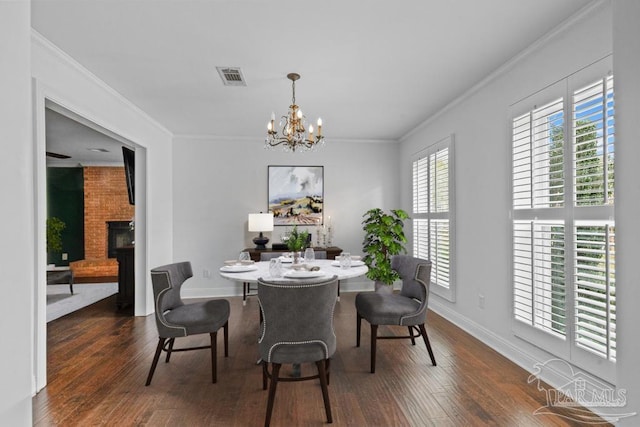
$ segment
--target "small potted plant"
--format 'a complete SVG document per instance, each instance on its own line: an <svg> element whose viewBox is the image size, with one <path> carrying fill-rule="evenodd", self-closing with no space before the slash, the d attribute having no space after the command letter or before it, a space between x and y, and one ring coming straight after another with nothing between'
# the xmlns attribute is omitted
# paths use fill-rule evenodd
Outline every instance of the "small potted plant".
<svg viewBox="0 0 640 427"><path fill-rule="evenodd" d="M309 237L309 231L298 231L297 226L294 226L286 242L288 249L293 253L294 263L298 263L300 256L300 252L307 248Z"/></svg>
<svg viewBox="0 0 640 427"><path fill-rule="evenodd" d="M399 279L399 275L391 267L391 256L407 252L404 245L407 241L403 231L404 221L410 217L405 211L399 209L393 210L388 214L376 207L368 211L363 215L365 218L362 223L365 236L363 243L363 251L365 255L363 260L368 267L367 277L375 282L377 289L390 289L394 282ZM389 285L383 287L379 284Z"/></svg>

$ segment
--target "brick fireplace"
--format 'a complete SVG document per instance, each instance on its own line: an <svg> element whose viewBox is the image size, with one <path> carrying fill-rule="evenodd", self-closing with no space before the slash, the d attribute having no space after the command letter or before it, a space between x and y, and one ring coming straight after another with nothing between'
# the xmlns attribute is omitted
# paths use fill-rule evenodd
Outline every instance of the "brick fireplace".
<svg viewBox="0 0 640 427"><path fill-rule="evenodd" d="M84 240L85 260L71 262L70 265L74 272L76 279L81 281L107 277L112 278L117 276L118 268L117 261L113 258L109 258L108 253L109 242L108 235L108 223L113 222L121 224L128 224L134 217L134 206L129 204L126 184L124 167L85 167L83 170L84 180Z"/></svg>

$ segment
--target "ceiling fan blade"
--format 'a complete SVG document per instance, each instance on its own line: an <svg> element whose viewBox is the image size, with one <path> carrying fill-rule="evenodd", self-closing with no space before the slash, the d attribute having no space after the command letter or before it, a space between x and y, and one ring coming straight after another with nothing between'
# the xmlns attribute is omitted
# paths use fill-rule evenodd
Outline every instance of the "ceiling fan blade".
<svg viewBox="0 0 640 427"><path fill-rule="evenodd" d="M47 156L59 159L68 159L72 157L67 155L57 153L49 152L47 150L46 155Z"/></svg>

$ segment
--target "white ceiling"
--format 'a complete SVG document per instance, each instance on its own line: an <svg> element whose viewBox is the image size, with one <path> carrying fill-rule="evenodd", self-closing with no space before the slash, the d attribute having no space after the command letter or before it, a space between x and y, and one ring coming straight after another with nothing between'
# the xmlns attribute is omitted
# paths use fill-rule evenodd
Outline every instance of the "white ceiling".
<svg viewBox="0 0 640 427"><path fill-rule="evenodd" d="M59 159L47 157L47 166L64 166L69 167L86 166L123 165L122 143L108 136L51 109L47 108L45 112L46 134L46 151L69 156L69 159ZM94 151L98 149L107 151Z"/></svg>
<svg viewBox="0 0 640 427"><path fill-rule="evenodd" d="M321 116L328 144L332 140L397 140L586 5L592 0L409 0L393 2L377 0L356 1L334 0L317 1L263 0L32 0L32 27L175 134L254 138L261 145L271 112L284 115L291 99L291 85L285 74L296 71L302 76L296 85L296 99L310 122ZM223 86L215 66L240 66L247 82L247 87Z"/></svg>

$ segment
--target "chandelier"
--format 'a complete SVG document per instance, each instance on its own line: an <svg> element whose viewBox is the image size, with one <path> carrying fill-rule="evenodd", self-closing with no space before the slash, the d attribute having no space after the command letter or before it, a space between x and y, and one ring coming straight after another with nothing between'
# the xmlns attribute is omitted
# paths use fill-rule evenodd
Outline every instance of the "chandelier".
<svg viewBox="0 0 640 427"><path fill-rule="evenodd" d="M281 117L279 125L281 129L280 134L275 130L275 113L272 112L270 121L267 126L267 136L265 140L265 148L272 148L281 145L285 151L308 150L314 149L316 146L324 144L324 137L322 134L322 120L318 117L317 124L317 134L314 135L314 129L312 125L308 125L308 133L307 133L305 117L296 102L295 97L295 83L301 76L296 73L289 73L286 77L292 81L292 101L287 115Z"/></svg>

